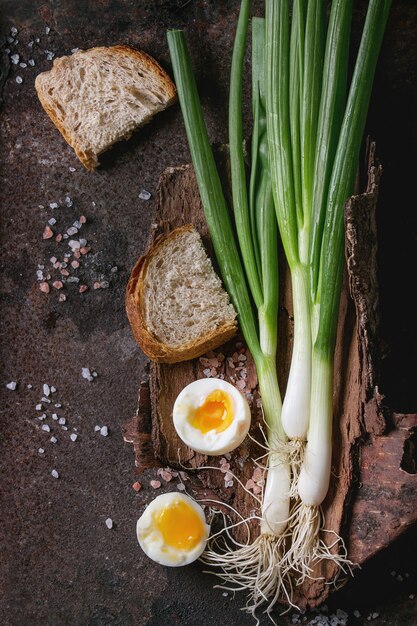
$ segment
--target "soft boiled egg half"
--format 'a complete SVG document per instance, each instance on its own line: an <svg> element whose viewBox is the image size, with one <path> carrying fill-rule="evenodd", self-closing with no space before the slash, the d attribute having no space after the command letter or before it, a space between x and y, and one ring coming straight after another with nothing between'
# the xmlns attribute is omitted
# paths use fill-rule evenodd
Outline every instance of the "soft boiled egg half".
<svg viewBox="0 0 417 626"><path fill-rule="evenodd" d="M250 427L251 417L249 406L245 397L232 385L224 380L213 378L208 378L195 381L185 387L176 399L173 410L173 423L178 435L184 443L197 452L209 455L220 455L231 451L240 445L246 436Z"/></svg>
<svg viewBox="0 0 417 626"><path fill-rule="evenodd" d="M206 522L204 511L197 503L188 496L179 492L161 494L153 500L147 507L137 523L137 535L139 543L146 555L161 565L176 567L186 565L198 559L204 550L206 545L210 529Z"/></svg>

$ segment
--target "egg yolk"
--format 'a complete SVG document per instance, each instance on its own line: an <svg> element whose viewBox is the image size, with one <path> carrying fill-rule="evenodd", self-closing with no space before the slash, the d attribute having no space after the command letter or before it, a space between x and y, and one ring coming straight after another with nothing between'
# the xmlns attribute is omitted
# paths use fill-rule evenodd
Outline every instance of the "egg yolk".
<svg viewBox="0 0 417 626"><path fill-rule="evenodd" d="M191 422L194 427L204 433L214 430L221 432L227 429L233 421L234 413L233 401L230 395L223 391L219 390L215 390L206 397L202 405L197 408L193 414Z"/></svg>
<svg viewBox="0 0 417 626"><path fill-rule="evenodd" d="M205 537L205 527L201 518L195 510L183 500L178 500L154 514L154 523L161 534L166 545L185 551L190 551L200 543Z"/></svg>

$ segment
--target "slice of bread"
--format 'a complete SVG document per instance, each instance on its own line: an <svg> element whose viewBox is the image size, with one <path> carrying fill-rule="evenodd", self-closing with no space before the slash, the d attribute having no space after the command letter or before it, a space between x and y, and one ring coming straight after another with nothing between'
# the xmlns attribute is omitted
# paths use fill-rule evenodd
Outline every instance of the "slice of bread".
<svg viewBox="0 0 417 626"><path fill-rule="evenodd" d="M97 156L120 140L130 137L133 131L151 120L154 115L171 105L176 99L175 87L167 74L152 57L143 52L124 46L94 48L84 51L78 51L71 55L55 59L51 70L38 75L35 82L37 93L43 107L65 139L74 149L79 159L88 170L92 170L99 164Z"/></svg>
<svg viewBox="0 0 417 626"><path fill-rule="evenodd" d="M146 255L139 259L132 272L128 283L126 295L126 310L135 337L143 352L156 362L173 363L195 358L231 339L237 332L236 313L205 251L199 234L191 224L178 228L156 240Z"/></svg>

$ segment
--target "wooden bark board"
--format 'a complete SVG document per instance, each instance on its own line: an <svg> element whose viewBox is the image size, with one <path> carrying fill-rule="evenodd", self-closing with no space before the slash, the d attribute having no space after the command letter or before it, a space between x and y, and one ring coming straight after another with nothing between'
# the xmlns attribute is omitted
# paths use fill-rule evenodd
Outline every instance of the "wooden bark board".
<svg viewBox="0 0 417 626"><path fill-rule="evenodd" d="M416 475L411 463L403 459L405 449L412 450L412 437L417 424L417 415L392 415L384 405L384 398L378 387L378 288L376 276L376 237L375 210L381 169L375 162L373 145L371 147L368 168L368 183L364 193L348 200L346 207L346 255L347 265L341 301L335 358L334 429L331 485L323 507L327 529L345 537L351 560L360 564L395 539L417 519L415 503ZM205 377L206 363L199 358L192 361L171 365L150 364L150 391L147 382L140 387L138 414L126 425L125 438L135 444L137 466L143 469L156 464L191 470L206 465L219 467L219 459L194 453L179 440L172 425L172 409L175 399L184 386L196 379ZM192 166L166 169L160 180L156 217L151 240L185 223L194 223L209 251L210 244ZM244 353L246 373L244 392L248 394L252 412L251 436L230 456L230 468L244 484L252 476L255 459L264 453L255 440L262 441L259 428L262 418L254 363L241 338L237 337L214 353L222 360L215 373L236 384L236 375L230 359L240 352ZM246 517L256 510L256 502L234 481L233 487L225 487L224 473L212 469L189 473L194 489L200 497L213 497L235 507ZM293 327L290 281L288 270L280 271L279 351L277 362L280 381L286 383L290 361ZM330 590L336 571L332 564L324 562L315 571L323 577L297 590L295 601L299 606L316 606L324 601ZM330 544L334 540L330 532L322 538ZM251 524L252 537L256 537L257 525ZM280 267L286 266L281 254Z"/></svg>

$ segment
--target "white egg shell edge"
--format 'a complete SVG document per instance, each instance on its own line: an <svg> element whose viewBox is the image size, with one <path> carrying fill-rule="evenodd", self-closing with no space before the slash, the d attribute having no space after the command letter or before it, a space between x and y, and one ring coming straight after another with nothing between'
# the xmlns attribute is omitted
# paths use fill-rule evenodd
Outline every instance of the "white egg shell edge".
<svg viewBox="0 0 417 626"><path fill-rule="evenodd" d="M157 496L146 508L144 512L138 520L136 528L139 545L147 556L161 565L172 567L178 567L187 565L198 559L205 549L210 531L210 527L206 522L205 514L201 506L185 494L178 492L172 492ZM205 529L205 535L201 542L190 551L184 551L165 545L161 534L154 526L153 515L162 509L170 505L173 501L181 500L194 509L199 516Z"/></svg>
<svg viewBox="0 0 417 626"><path fill-rule="evenodd" d="M178 396L174 404L173 413L173 421L176 432L182 441L193 450L200 453L215 456L225 454L234 450L243 442L250 428L251 418L250 408L246 399L237 388L223 380L215 378L195 380L185 387ZM234 419L228 428L221 432L211 431L204 433L193 427L189 420L189 413L190 407L195 409L203 403L205 398L212 392L218 390L224 391L232 397L234 404Z"/></svg>

